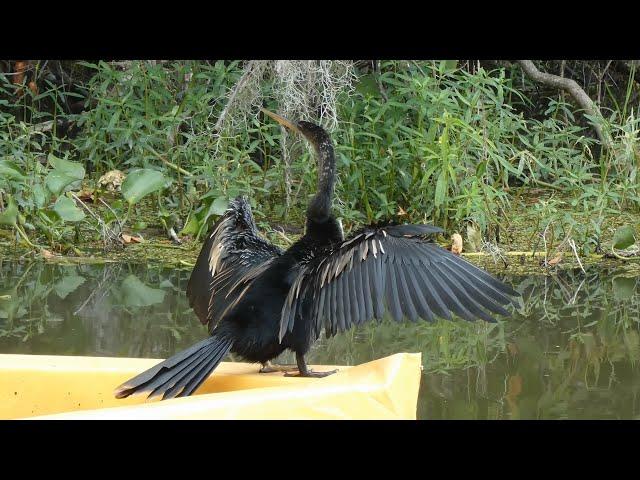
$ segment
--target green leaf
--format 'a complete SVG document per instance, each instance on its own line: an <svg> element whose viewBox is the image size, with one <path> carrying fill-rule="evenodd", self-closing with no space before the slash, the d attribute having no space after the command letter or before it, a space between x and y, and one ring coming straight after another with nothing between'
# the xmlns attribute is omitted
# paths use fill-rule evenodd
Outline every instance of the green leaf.
<svg viewBox="0 0 640 480"><path fill-rule="evenodd" d="M44 208L47 204L49 200L49 194L40 182L34 185L32 192L34 200L36 205L38 209Z"/></svg>
<svg viewBox="0 0 640 480"><path fill-rule="evenodd" d="M166 181L164 175L159 171L148 169L137 169L129 173L125 179L121 187L122 193L126 201L131 205L137 202L147 195L159 190L164 187Z"/></svg>
<svg viewBox="0 0 640 480"><path fill-rule="evenodd" d="M476 176L479 178L481 178L484 174L486 171L487 165L487 161L481 161L483 162L479 162L476 168Z"/></svg>
<svg viewBox="0 0 640 480"><path fill-rule="evenodd" d="M121 287L124 292L124 305L131 307L140 307L149 306L163 301L165 296L165 291L149 287L139 280L135 275L131 274L125 278Z"/></svg>
<svg viewBox="0 0 640 480"><path fill-rule="evenodd" d="M76 178L56 170L51 170L47 175L45 179L45 183L50 192L55 195L59 195L66 187L73 183L79 180Z"/></svg>
<svg viewBox="0 0 640 480"><path fill-rule="evenodd" d="M439 70L441 74L449 72L455 70L457 66L458 60L441 60L439 66Z"/></svg>
<svg viewBox="0 0 640 480"><path fill-rule="evenodd" d="M53 207L53 209L63 220L71 222L76 222L84 219L85 215L83 211L76 206L74 201L69 198L65 196L60 196L56 202Z"/></svg>
<svg viewBox="0 0 640 480"><path fill-rule="evenodd" d="M85 175L85 168L79 163L66 160L55 157L54 155L50 154L48 158L50 164L53 168L47 175L45 182L46 186L53 194L58 195L68 186L83 179Z"/></svg>
<svg viewBox="0 0 640 480"><path fill-rule="evenodd" d="M207 219L211 215L222 215L227 209L229 204L229 200L226 196L217 197L212 203L207 214Z"/></svg>
<svg viewBox="0 0 640 480"><path fill-rule="evenodd" d="M61 299L65 299L68 295L74 291L81 285L85 282L85 278L81 276L75 275L70 275L64 277L54 285L54 289L56 293Z"/></svg>
<svg viewBox="0 0 640 480"><path fill-rule="evenodd" d="M54 169L61 173L69 176L79 180L83 179L85 175L85 171L84 167L80 163L58 158L53 155L54 154L49 154L48 159L49 163Z"/></svg>
<svg viewBox="0 0 640 480"><path fill-rule="evenodd" d="M447 176L445 171L442 171L438 179L436 184L435 195L435 207L440 206L444 201L447 188Z"/></svg>
<svg viewBox="0 0 640 480"><path fill-rule="evenodd" d="M18 208L12 197L8 195L8 201L4 211L0 213L0 225L15 225L17 220L18 212Z"/></svg>
<svg viewBox="0 0 640 480"><path fill-rule="evenodd" d="M133 229L136 230L142 230L146 229L148 225L147 224L146 222L139 220L133 224Z"/></svg>
<svg viewBox="0 0 640 480"><path fill-rule="evenodd" d="M634 233L635 235L635 230L633 226L629 225L626 225L619 228L615 233L613 239L613 248L618 249L624 249L634 244L635 242Z"/></svg>
<svg viewBox="0 0 640 480"><path fill-rule="evenodd" d="M195 215L191 215L183 228L180 233L181 236L190 235L194 235L198 233L200 226L198 220Z"/></svg>
<svg viewBox="0 0 640 480"><path fill-rule="evenodd" d="M0 163L0 178L4 178L10 180L21 180L26 178L18 166L14 163L3 159Z"/></svg>
<svg viewBox="0 0 640 480"><path fill-rule="evenodd" d="M365 96L368 95L375 96L379 94L379 89L378 85L376 81L375 74L368 74L361 77L356 85L356 91L360 93Z"/></svg>

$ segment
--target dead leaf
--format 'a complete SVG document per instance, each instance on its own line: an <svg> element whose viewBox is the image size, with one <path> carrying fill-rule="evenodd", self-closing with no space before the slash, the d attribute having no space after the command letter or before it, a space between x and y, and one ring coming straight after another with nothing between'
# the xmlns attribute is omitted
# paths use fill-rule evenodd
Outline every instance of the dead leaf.
<svg viewBox="0 0 640 480"><path fill-rule="evenodd" d="M139 236L133 236L126 234L122 233L121 236L122 240L125 245L127 244L136 243L141 243L143 242L143 238Z"/></svg>
<svg viewBox="0 0 640 480"><path fill-rule="evenodd" d="M35 96L36 95L38 94L38 88L35 82L34 81L30 81L28 85L29 88Z"/></svg>
<svg viewBox="0 0 640 480"><path fill-rule="evenodd" d="M399 205L397 216L406 216L407 214L407 212L400 206Z"/></svg>
<svg viewBox="0 0 640 480"><path fill-rule="evenodd" d="M46 249L41 249L40 252L41 256L45 259L47 259L54 258L55 256L52 252Z"/></svg>
<svg viewBox="0 0 640 480"><path fill-rule="evenodd" d="M15 75L13 77L13 83L16 84L21 84L24 78L24 73L27 67L27 62L23 60L17 60L14 65L14 71Z"/></svg>
<svg viewBox="0 0 640 480"><path fill-rule="evenodd" d="M457 255L458 255L462 252L463 248L462 238L461 235L456 233L452 235L452 239L453 243L451 247L451 252Z"/></svg>
<svg viewBox="0 0 640 480"><path fill-rule="evenodd" d="M557 256L547 262L549 266L554 266L558 264L562 259L562 254L558 254Z"/></svg>
<svg viewBox="0 0 640 480"><path fill-rule="evenodd" d="M83 189L76 193L77 197L81 200L85 202L94 201L94 192L88 189Z"/></svg>
<svg viewBox="0 0 640 480"><path fill-rule="evenodd" d="M28 62L23 60L17 60L14 65L14 73L12 81L14 85L22 85L28 65ZM19 97L22 97L23 92L22 88L18 88L15 94Z"/></svg>

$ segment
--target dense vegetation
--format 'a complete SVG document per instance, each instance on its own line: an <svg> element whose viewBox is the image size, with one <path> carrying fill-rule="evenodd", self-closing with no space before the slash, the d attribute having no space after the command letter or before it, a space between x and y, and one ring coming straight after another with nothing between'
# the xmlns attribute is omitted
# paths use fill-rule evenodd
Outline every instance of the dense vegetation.
<svg viewBox="0 0 640 480"><path fill-rule="evenodd" d="M248 195L259 223L299 225L307 197L315 190L315 165L302 142L284 138L279 127L259 114L258 104L282 113L301 113L330 127L337 146L339 179L336 208L347 229L389 217L400 221L431 222L465 233L467 250L510 243L500 232L518 221L512 214L516 205L528 200L525 250L535 249L543 234L545 245L572 245L583 255L598 251L614 231L605 221L623 211L633 219L640 208L640 121L637 116L639 91L634 62L622 74L599 62L563 62L562 69L582 82L598 107L598 118L583 115L565 93L531 82L516 64L506 62L436 61L339 62L340 73L331 62L268 62L253 62L192 61L66 62L3 62L0 77L0 228L5 240L58 251L82 253L83 245L97 242L106 249L121 241L121 231L137 232L151 226L167 228L197 239L233 196ZM126 174L121 190L110 191L98 178L116 168ZM637 224L632 221L617 241L619 249L632 244ZM590 67L596 80L586 80L584 65ZM313 77L301 66L317 64ZM606 136L607 145L597 136L594 125ZM539 68L561 68L552 61Z"/></svg>
<svg viewBox="0 0 640 480"><path fill-rule="evenodd" d="M486 397L486 369L491 363L501 370L505 393L484 415L507 408L523 418L576 415L572 408L595 391L603 401L596 407L605 412L617 397L634 406L638 390L635 368L640 354L637 243L640 213L640 85L635 61L534 61L539 70L576 81L597 108L586 113L570 93L531 79L517 62L493 61L272 62L186 61L40 61L0 61L0 261L3 250L80 256L79 265L57 265L75 259L54 259L49 263L0 262L0 344L6 349L33 348L34 352L81 354L87 341L93 353L161 357L200 339L203 329L189 312L183 292L190 265L160 272L158 265L141 273L125 262L102 268L86 264L88 255L106 250L114 257L132 251L139 262L137 246L117 248L139 234L146 239L145 252L160 244L173 259L187 251L193 260L200 247L203 233L236 194L249 196L258 223L273 241L285 243L300 233L306 201L315 189L317 167L303 141L288 136L258 110L260 105L289 117L317 120L330 130L337 146L338 178L335 207L347 230L384 219L434 223L463 234L465 252L509 250L544 252L547 267L576 252L583 259L595 252L637 260L625 263L626 272L603 276L592 269L567 271L543 278L509 277L525 297L515 319L497 324L446 322L399 325L389 322L366 326L319 344L312 359L319 363L357 363L400 351L422 350L429 392L440 392L453 409L468 410L469 396ZM131 343L126 351L117 349L132 325L139 326L146 343ZM528 388L540 393L538 403L513 400ZM128 312L117 324L106 313L111 305ZM164 233L173 228L184 247L173 246ZM164 344L154 344L146 330L161 330ZM47 337L48 330L64 334Z"/></svg>

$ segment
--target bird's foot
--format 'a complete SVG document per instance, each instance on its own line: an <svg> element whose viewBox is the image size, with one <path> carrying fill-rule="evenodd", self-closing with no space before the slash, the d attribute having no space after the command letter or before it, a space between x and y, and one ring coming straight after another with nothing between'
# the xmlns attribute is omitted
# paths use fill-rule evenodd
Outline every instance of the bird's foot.
<svg viewBox="0 0 640 480"><path fill-rule="evenodd" d="M301 372L295 374L289 373L285 373L284 377L301 377L318 378L322 378L334 374L339 370L335 369L335 370L323 372L314 372L313 370L309 370Z"/></svg>
<svg viewBox="0 0 640 480"><path fill-rule="evenodd" d="M270 362L266 362L259 371L259 373L287 372L294 370L298 370L297 366L291 365L275 365Z"/></svg>

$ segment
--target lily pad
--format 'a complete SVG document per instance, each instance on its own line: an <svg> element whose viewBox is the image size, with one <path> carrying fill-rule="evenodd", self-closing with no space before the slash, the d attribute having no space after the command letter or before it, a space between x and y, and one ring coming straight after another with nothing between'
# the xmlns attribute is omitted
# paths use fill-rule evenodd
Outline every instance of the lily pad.
<svg viewBox="0 0 640 480"><path fill-rule="evenodd" d="M85 218L85 213L76 206L74 201L65 196L59 197L54 205L53 209L63 220L71 222L76 222L81 220Z"/></svg>
<svg viewBox="0 0 640 480"><path fill-rule="evenodd" d="M163 174L159 171L148 169L138 169L132 171L128 174L121 187L122 193L126 201L131 205L137 202L147 195L163 188L165 184L166 180Z"/></svg>
<svg viewBox="0 0 640 480"><path fill-rule="evenodd" d="M617 230L614 235L613 240L613 248L621 250L627 248L635 243L635 228L631 225L624 225Z"/></svg>
<svg viewBox="0 0 640 480"><path fill-rule="evenodd" d="M50 154L49 157L49 164L54 167L46 176L45 183L49 190L56 195L59 195L66 187L83 179L85 175L85 168L79 163L57 158Z"/></svg>

